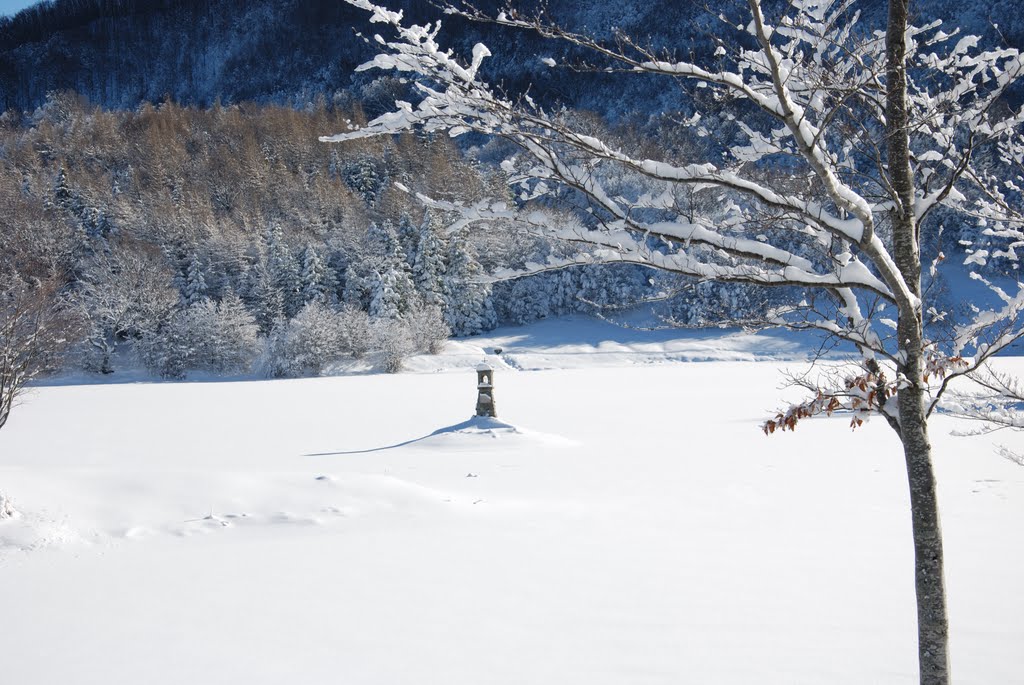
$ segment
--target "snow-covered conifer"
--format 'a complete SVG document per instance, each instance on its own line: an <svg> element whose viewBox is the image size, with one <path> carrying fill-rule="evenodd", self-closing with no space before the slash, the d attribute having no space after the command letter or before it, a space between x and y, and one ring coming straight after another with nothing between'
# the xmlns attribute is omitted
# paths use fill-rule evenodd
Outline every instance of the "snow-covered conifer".
<svg viewBox="0 0 1024 685"><path fill-rule="evenodd" d="M401 245L390 224L372 225L368 233L368 242L373 250L371 257L376 266L370 277L370 290L369 313L373 318L400 318L410 310L415 296L415 287L412 280L412 274Z"/></svg>
<svg viewBox="0 0 1024 685"><path fill-rule="evenodd" d="M444 279L446 268L444 261L447 247L442 237L434 227L428 215L420 226L412 271L414 282L420 295L426 303L441 306L445 303L445 292Z"/></svg>
<svg viewBox="0 0 1024 685"><path fill-rule="evenodd" d="M387 181L387 175L383 163L367 155L361 155L345 164L343 175L344 182L354 191L360 195L366 203L371 207L375 205Z"/></svg>
<svg viewBox="0 0 1024 685"><path fill-rule="evenodd" d="M313 245L309 244L303 253L300 277L303 304L315 300L324 300L329 290L328 286L327 269Z"/></svg>
<svg viewBox="0 0 1024 685"><path fill-rule="evenodd" d="M363 310L368 309L374 282L376 278L376 274L366 274L365 269L365 264L356 265L350 264L345 271L342 299L345 304Z"/></svg>
<svg viewBox="0 0 1024 685"><path fill-rule="evenodd" d="M261 333L267 335L279 322L285 318L284 297L281 291L276 285L265 260L260 260L249 270L245 293L245 300L256 321Z"/></svg>
<svg viewBox="0 0 1024 685"><path fill-rule="evenodd" d="M397 231L397 237L408 265L412 268L415 263L417 256L417 249L420 235L420 231L408 214L403 213L399 220Z"/></svg>
<svg viewBox="0 0 1024 685"><path fill-rule="evenodd" d="M183 301L186 306L191 306L200 302L208 298L208 290L202 267L199 261L197 253L193 252L186 271L183 294Z"/></svg>
<svg viewBox="0 0 1024 685"><path fill-rule="evenodd" d="M299 275L299 265L284 237L280 224L274 223L268 228L266 240L268 275L273 286L280 294L284 315L289 318L296 314L302 303L302 292Z"/></svg>
<svg viewBox="0 0 1024 685"><path fill-rule="evenodd" d="M460 336L473 335L495 328L497 321L492 301L490 285L482 282L482 271L466 235L462 234L449 239L448 260L446 272L443 279L445 303L445 320L453 335Z"/></svg>

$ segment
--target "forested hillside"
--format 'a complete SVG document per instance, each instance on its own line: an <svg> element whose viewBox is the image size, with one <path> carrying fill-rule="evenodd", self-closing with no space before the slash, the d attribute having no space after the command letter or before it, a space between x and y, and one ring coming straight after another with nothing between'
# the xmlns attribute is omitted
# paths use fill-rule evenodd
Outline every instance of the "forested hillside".
<svg viewBox="0 0 1024 685"><path fill-rule="evenodd" d="M372 75L353 73L353 69L373 52L356 33L374 34L362 13L337 0L55 0L41 3L9 19L0 19L0 109L31 109L43 104L49 91L74 90L96 104L114 108L134 108L144 101L157 102L169 98L185 104L209 105L250 100L282 104L310 102L320 95L365 99L380 96ZM488 79L505 83L513 93L530 84L535 97L620 116L641 116L678 108L686 95L650 80L624 85L607 75L553 73L541 64L542 57L565 58L567 47L521 32L512 41L506 32L446 17L443 41L466 51L476 41L503 47L486 66ZM546 10L567 26L608 37L616 28L666 50L711 57L721 28L718 18L701 4L668 0L605 2L549 1ZM1024 23L1016 0L965 3L948 0L920 3L921 21L942 18L965 32L1024 46ZM419 23L442 16L425 0L396 0L388 4ZM885 12L881 0L863 0L857 4L868 21ZM499 0L485 0L477 4L486 9L504 4ZM514 3L523 9L539 5L536 0Z"/></svg>
<svg viewBox="0 0 1024 685"><path fill-rule="evenodd" d="M106 373L139 361L163 376L181 377L191 368L225 373L248 371L259 356L264 372L286 376L317 373L330 362L378 350L390 370L398 370L403 356L435 346L449 334L466 335L493 328L499 320L519 322L647 297L670 284L636 267L595 266L542 274L522 282L489 285L485 272L542 261L568 248L499 229L474 236L447 233L448 217L423 211L411 192L465 202L506 192L494 172L457 148L450 138L402 136L393 140L342 146L320 144L318 135L362 120L362 113L319 104L302 110L272 105L217 106L205 109L166 103L130 111L103 110L67 93L53 96L27 123L9 115L0 119L0 276L64 282L81 326L72 365Z"/></svg>
<svg viewBox="0 0 1024 685"><path fill-rule="evenodd" d="M163 376L182 377L191 369L237 373L255 368L276 375L317 374L341 357L360 358L372 350L388 370L397 370L406 355L435 346L448 335L473 335L503 322L522 323L554 315L660 299L660 313L672 322L693 325L752 320L771 301L802 297L800 292L687 281L634 266L592 265L544 272L522 280L492 283L487 275L572 256L573 247L494 226L479 235L447 230L454 218L424 211L414 193L454 202L513 197L499 165L511 152L502 142L419 134L330 146L317 140L392 108L396 98L412 97L409 84L386 74L353 70L373 53L359 33L374 31L361 12L342 2L134 0L55 0L0 21L0 142L0 279L55 281L66 291L77 321L71 366L107 373L138 363ZM743 133L729 116L690 118L703 92L641 78L619 81L616 74L548 68L575 59L572 48L525 33L499 35L493 27L447 17L443 33L466 55L478 39L499 47L483 67L512 92L524 91L626 149L683 163L724 158ZM694 4L671 2L582 3L554 0L546 10L568 25L610 37L616 28L645 37L652 46L714 61L717 17ZM965 29L1019 40L1024 24L1003 0L971 7L944 1L927 3L927 11L965 23ZM986 246L982 233L952 223L923 249L928 258ZM675 201L684 213L712 218L736 198L696 187ZM558 202L568 224L593 227L578 198L567 195ZM606 180L628 195L662 191L641 177L627 176ZM429 3L403 0L391 4L420 22L441 16ZM757 173L785 175L785 165L772 162ZM860 2L864 13L882 12L882 2ZM989 268L1006 269L1008 264L994 255Z"/></svg>

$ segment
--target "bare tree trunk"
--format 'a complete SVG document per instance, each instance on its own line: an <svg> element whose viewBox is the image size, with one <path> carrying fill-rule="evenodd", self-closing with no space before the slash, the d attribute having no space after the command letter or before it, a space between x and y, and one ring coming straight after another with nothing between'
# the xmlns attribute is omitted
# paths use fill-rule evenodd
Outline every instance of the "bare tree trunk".
<svg viewBox="0 0 1024 685"><path fill-rule="evenodd" d="M919 671L921 685L946 685L950 682L948 648L948 621L944 580L942 539L935 480L921 394L919 390L900 390L901 439L903 443L909 484L915 555L915 584L917 604Z"/></svg>
<svg viewBox="0 0 1024 685"><path fill-rule="evenodd" d="M899 369L905 380L898 392L898 430L904 449L910 494L915 554L915 583L917 604L919 676L921 685L949 685L948 624L943 568L943 548L935 479L924 404L923 371L924 363L920 276L921 272L919 229L915 216L913 172L910 166L906 74L906 34L910 0L890 0L886 42L887 54L887 82L886 131L888 172L900 205L892 211L894 259L916 301L900 304L898 325L899 347L903 357Z"/></svg>

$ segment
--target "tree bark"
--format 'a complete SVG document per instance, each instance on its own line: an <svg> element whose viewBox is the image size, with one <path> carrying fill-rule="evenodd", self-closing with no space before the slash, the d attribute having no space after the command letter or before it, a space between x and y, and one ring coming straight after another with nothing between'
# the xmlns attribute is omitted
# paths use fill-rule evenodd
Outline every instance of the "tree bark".
<svg viewBox="0 0 1024 685"><path fill-rule="evenodd" d="M913 173L910 164L907 102L906 37L910 0L890 0L886 40L887 66L886 135L888 171L899 205L891 212L894 260L917 301L900 305L897 329L901 359L899 366L901 387L898 392L898 431L903 444L910 494L915 560L915 583L917 606L919 675L921 685L949 685L948 620L944 580L942 539L931 447L928 437L923 380L924 359L919 230L915 214Z"/></svg>
<svg viewBox="0 0 1024 685"><path fill-rule="evenodd" d="M948 620L944 579L942 538L935 479L921 393L919 388L900 390L898 399L901 429L910 493L915 559L915 584L917 604L919 675L921 685L947 685L950 681L948 647Z"/></svg>

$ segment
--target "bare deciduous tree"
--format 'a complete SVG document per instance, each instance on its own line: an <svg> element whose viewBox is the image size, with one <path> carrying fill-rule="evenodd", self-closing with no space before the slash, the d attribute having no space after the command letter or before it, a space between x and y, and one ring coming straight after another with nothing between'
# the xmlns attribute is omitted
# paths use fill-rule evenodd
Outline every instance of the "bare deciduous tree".
<svg viewBox="0 0 1024 685"><path fill-rule="evenodd" d="M171 313L178 304L179 295L171 286L171 277L164 263L151 254L124 249L97 257L85 271L75 298L88 325L87 341L90 349L87 354L88 366L106 374L113 372L112 360L120 342L127 337L139 337L146 333L152 333Z"/></svg>
<svg viewBox="0 0 1024 685"><path fill-rule="evenodd" d="M50 283L26 283L16 276L0 276L0 430L6 425L12 409L24 392L27 384L40 375L57 367L61 354L71 339L72 325L56 286ZM13 507L7 499L0 494L0 519L14 515Z"/></svg>
<svg viewBox="0 0 1024 685"><path fill-rule="evenodd" d="M14 406L29 382L45 372L53 370L59 365L60 356L72 338L70 317L54 285L46 283L27 284L14 276L0 281L0 428L4 427Z"/></svg>
<svg viewBox="0 0 1024 685"><path fill-rule="evenodd" d="M590 68L660 77L709 89L714 95L700 115L733 117L740 140L717 155L696 159L653 158L577 127L572 117L540 107L527 95L511 99L481 80L478 70L491 51L479 44L465 62L438 44L440 25L406 26L401 14L362 0L347 0L398 35L396 39L376 38L383 51L365 66L413 74L421 97L356 129L321 140L339 142L415 129L493 135L510 141L518 152L501 164L518 199L514 205L504 198L468 205L420 196L429 207L462 215L458 227L509 219L525 231L575 242L587 251L535 269L605 261L636 263L705 280L798 288L817 295L813 309L802 304L768 313L773 324L819 331L852 343L861 353L854 369L764 424L767 433L794 428L801 418L841 410L882 416L901 439L911 495L921 684L946 685L949 681L948 631L941 531L928 421L952 380L970 375L1022 334L1023 296L992 285L994 306L960 319L922 288L922 232L938 230L937 215L985 226L1001 257L1015 259L1014 248L1024 245L1021 198L1024 187L1024 110L1005 106L1002 96L1024 71L1020 53L1008 48L980 49L976 39L942 31L938 22L920 28L909 25L909 0L890 0L886 26L864 31L854 0L793 0L783 15L769 18L759 0L747 0L745 11L721 17L724 29L715 55L689 60L648 47L637 38L620 34L607 42L562 28L543 14L522 14L513 7L491 16L466 3L441 3L446 13L538 33L591 54ZM678 211L677 187L717 188L719 201L712 210ZM565 223L543 208L567 196L587 200L582 221ZM927 323L952 320L946 340L936 338ZM633 191L612 189L624 175L643 180ZM985 264L989 251L972 254L972 266ZM686 123L700 133L702 124L696 116ZM930 269L944 268L939 255Z"/></svg>

